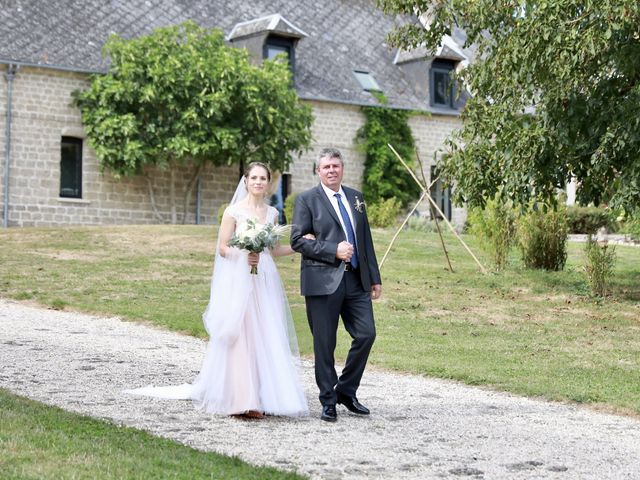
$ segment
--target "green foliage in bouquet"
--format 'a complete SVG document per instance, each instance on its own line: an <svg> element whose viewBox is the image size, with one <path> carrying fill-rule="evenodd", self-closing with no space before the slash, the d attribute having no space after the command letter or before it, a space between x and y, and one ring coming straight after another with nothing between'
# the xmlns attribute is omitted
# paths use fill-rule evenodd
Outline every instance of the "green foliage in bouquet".
<svg viewBox="0 0 640 480"><path fill-rule="evenodd" d="M261 224L249 219L243 228L236 230L228 244L230 247L234 247L254 253L260 253L267 248L272 248L276 246L281 238L288 230L290 226L282 225L276 225L269 223L265 224ZM251 271L252 274L257 274L257 266L252 266Z"/></svg>

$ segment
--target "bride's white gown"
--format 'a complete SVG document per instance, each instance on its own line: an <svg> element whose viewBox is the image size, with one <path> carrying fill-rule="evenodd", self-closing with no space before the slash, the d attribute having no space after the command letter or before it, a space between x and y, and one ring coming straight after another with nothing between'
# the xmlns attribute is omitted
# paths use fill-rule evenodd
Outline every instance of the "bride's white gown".
<svg viewBox="0 0 640 480"><path fill-rule="evenodd" d="M251 274L246 251L232 249L232 254L222 257L217 253L212 280L210 301L203 317L210 339L200 372L193 383L178 386L148 387L126 391L133 394L176 399L192 399L197 407L211 413L236 414L251 410L277 415L297 416L308 414L308 407L299 376L297 343L290 312L281 280L272 257L268 251L261 252L257 275ZM228 207L226 213L234 217L238 229L250 216L237 204ZM268 207L266 222L274 223L278 213L274 207Z"/></svg>

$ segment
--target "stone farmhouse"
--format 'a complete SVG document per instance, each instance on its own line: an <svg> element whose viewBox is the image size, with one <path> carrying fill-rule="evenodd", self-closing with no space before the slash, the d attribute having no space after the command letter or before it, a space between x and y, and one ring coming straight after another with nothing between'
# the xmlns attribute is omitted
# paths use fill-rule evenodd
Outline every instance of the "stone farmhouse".
<svg viewBox="0 0 640 480"><path fill-rule="evenodd" d="M346 159L345 184L360 187L364 157L353 142L357 131L365 121L360 107L378 104L371 91L382 91L393 108L420 111L409 120L422 162L433 162L433 156L448 135L460 126L458 99L445 93L450 73L466 61L466 55L451 38L445 38L439 51L398 51L386 44L386 35L398 21L377 10L372 0L254 0L250 1L174 0L56 0L44 2L32 0L5 0L0 11L0 105L0 197L3 226L44 226L74 224L115 224L154 223L169 219L169 176L163 171L153 178L158 215L153 212L147 180L137 177L114 179L107 171L101 172L95 154L88 145L78 109L71 104L71 92L88 87L90 75L108 70L108 59L101 56L101 48L111 32L129 39L149 33L157 27L179 24L189 19L207 28L220 27L230 45L248 49L255 63L283 52L288 55L294 72L294 85L300 99L313 107L314 120L312 149L296 159L280 179L276 189L281 198L319 182L312 169L317 152L326 145L340 148ZM219 206L229 200L239 178L237 167L209 168L200 180L185 222L192 223L216 223ZM464 221L464 209L452 208L447 193L436 185L433 191L444 212L459 225ZM189 171L179 172L179 182L187 182Z"/></svg>

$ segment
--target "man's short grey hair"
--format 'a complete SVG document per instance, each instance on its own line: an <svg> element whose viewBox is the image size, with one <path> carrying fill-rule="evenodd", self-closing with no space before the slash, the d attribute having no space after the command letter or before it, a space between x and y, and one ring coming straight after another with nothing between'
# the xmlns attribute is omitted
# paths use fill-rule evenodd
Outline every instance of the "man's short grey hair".
<svg viewBox="0 0 640 480"><path fill-rule="evenodd" d="M328 147L322 149L319 154L317 161L316 166L318 166L321 160L325 158L336 158L340 160L343 165L344 161L341 152L336 148Z"/></svg>

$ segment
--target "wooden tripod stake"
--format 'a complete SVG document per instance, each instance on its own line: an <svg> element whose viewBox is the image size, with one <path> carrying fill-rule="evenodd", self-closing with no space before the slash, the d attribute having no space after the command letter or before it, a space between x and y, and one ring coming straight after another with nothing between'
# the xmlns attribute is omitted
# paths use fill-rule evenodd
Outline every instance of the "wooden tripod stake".
<svg viewBox="0 0 640 480"><path fill-rule="evenodd" d="M393 238L381 262L380 266L381 268L399 233L425 196L429 201L431 205L441 216L451 231L456 237L471 256L479 267L483 274L487 274L486 270L459 235L438 206L428 193L428 189L421 183L411 169L393 147L389 143L388 146L411 175L421 189L423 193L419 200L403 223L402 225ZM441 237L442 244L444 249L444 242Z"/></svg>

